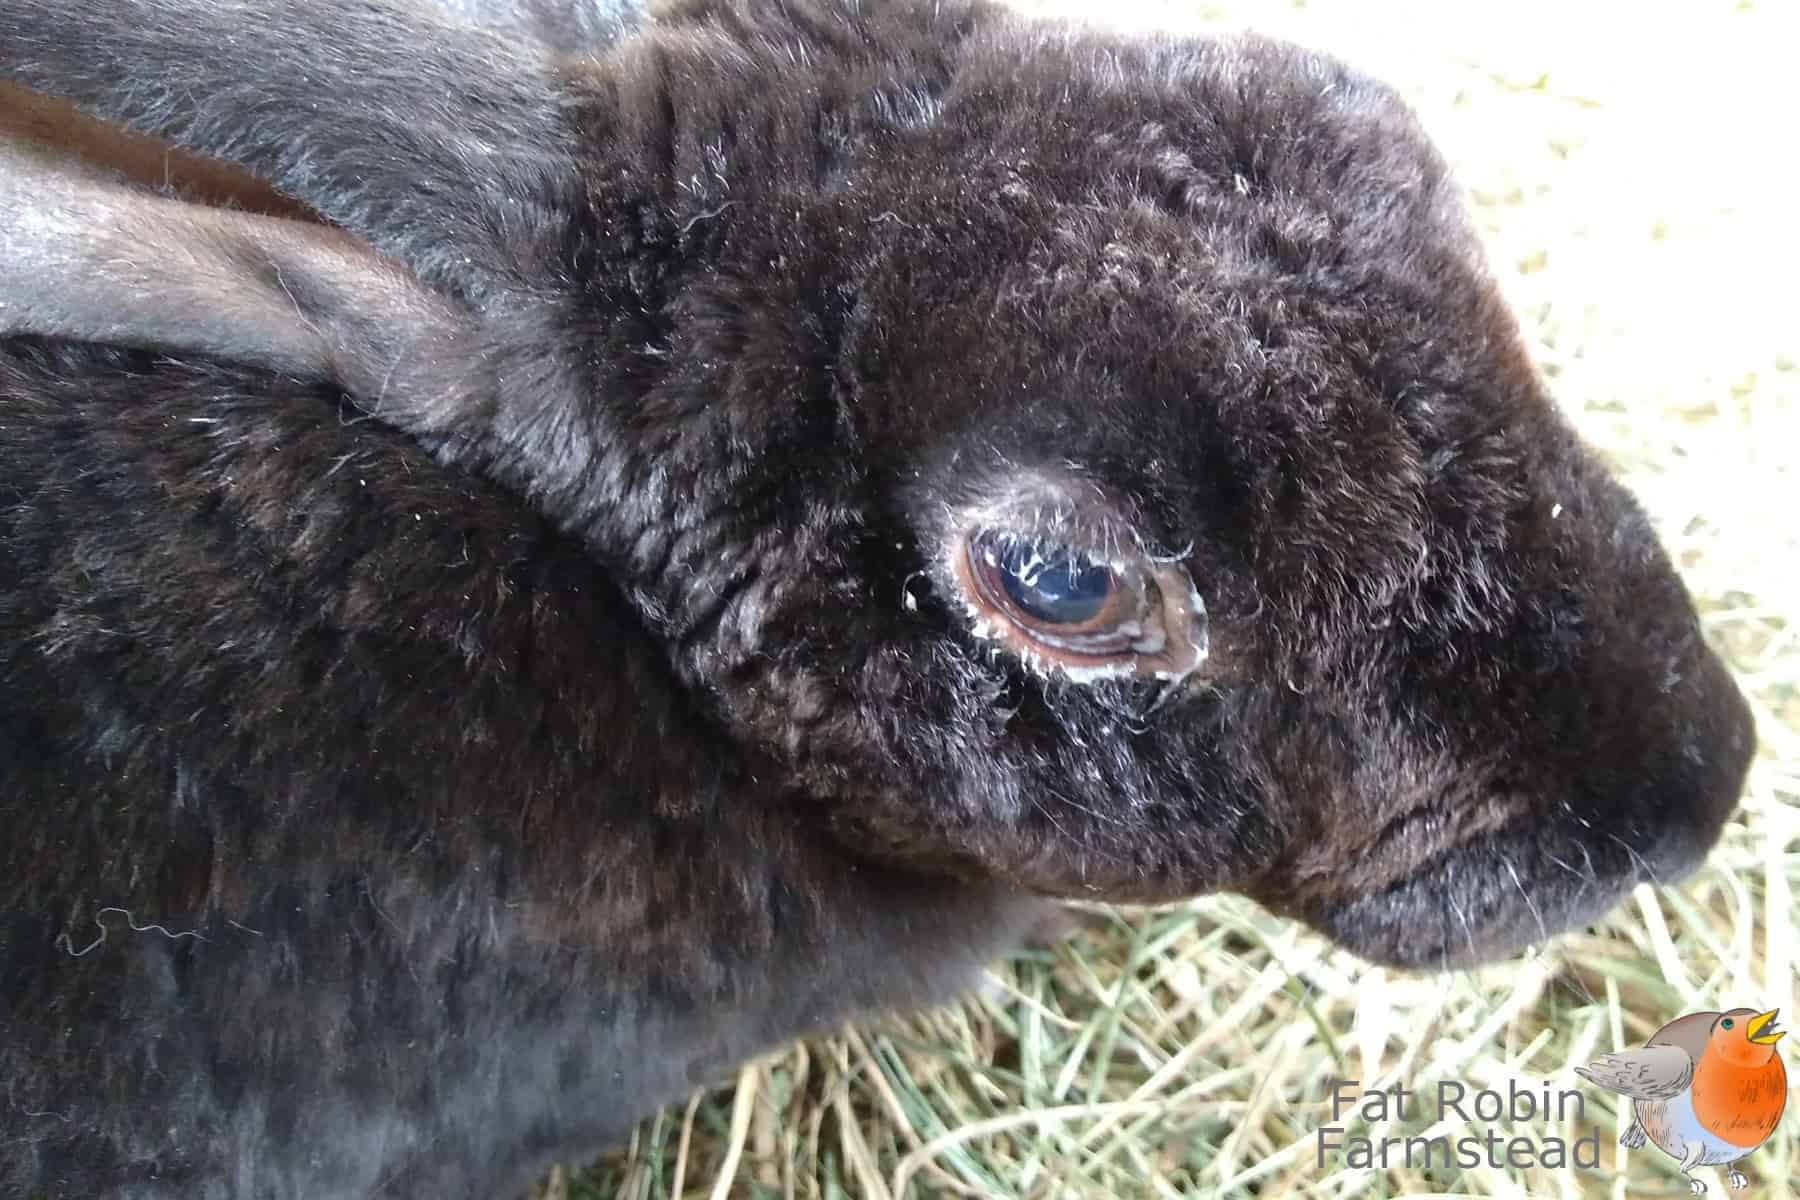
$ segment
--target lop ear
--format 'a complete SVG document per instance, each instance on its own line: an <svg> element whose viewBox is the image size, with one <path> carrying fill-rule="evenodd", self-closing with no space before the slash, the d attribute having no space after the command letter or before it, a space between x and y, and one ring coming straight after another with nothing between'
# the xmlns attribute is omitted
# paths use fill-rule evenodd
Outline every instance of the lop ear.
<svg viewBox="0 0 1800 1200"><path fill-rule="evenodd" d="M65 170L84 171L99 178L129 182L146 189L213 205L315 221L318 215L242 171L211 159L204 159L84 113L67 102L49 97L0 80L0 141L34 144L59 160Z"/></svg>
<svg viewBox="0 0 1800 1200"><path fill-rule="evenodd" d="M425 289L412 274L342 232L319 224L191 204L143 192L53 148L0 140L0 334L39 334L206 354L307 378L332 381L378 409L391 381L415 377L415 365L444 359L472 339L470 318L456 304Z"/></svg>
<svg viewBox="0 0 1800 1200"><path fill-rule="evenodd" d="M239 166L408 266L428 285L477 301L538 283L554 267L534 259L534 207L553 206L574 179L573 136L564 115L575 103L544 44L485 29L414 0L114 0L101 4L75 4L62 0L0 0L0 75L201 155ZM553 0L527 0L520 12L556 9ZM497 11L495 0L473 0L473 8Z"/></svg>

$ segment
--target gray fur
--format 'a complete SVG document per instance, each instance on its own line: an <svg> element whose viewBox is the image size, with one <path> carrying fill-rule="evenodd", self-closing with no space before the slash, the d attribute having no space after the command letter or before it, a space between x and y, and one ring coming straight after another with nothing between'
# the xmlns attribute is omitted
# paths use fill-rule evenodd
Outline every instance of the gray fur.
<svg viewBox="0 0 1800 1200"><path fill-rule="evenodd" d="M247 0L239 1L121 0L102 25L82 6L27 1L0 6L0 41L11 78L178 144L200 147L313 204L323 216L409 262L430 280L472 292L516 281L521 264L510 261L489 219L530 204L533 193L562 184L571 175L571 142L560 116L569 100L554 84L548 51L536 42L510 38L419 5L389 0ZM124 60L138 65L128 77L115 68ZM391 64L406 62L405 78L397 81Z"/></svg>
<svg viewBox="0 0 1800 1200"><path fill-rule="evenodd" d="M430 0L454 19L532 39L559 53L600 52L634 29L643 16L640 0Z"/></svg>

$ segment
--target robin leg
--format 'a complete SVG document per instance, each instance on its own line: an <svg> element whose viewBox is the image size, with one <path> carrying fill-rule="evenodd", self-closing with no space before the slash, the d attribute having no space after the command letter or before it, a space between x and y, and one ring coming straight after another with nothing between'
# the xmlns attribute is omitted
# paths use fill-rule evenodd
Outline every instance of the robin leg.
<svg viewBox="0 0 1800 1200"><path fill-rule="evenodd" d="M1620 1135L1620 1144L1627 1149L1638 1149L1646 1144L1646 1132L1642 1124L1634 1120L1631 1125Z"/></svg>
<svg viewBox="0 0 1800 1200"><path fill-rule="evenodd" d="M1686 1152L1681 1161L1680 1170L1687 1177L1690 1191L1697 1195L1703 1194L1708 1190L1705 1182L1692 1177L1691 1173L1698 1165L1705 1152L1705 1145L1697 1138L1686 1148Z"/></svg>
<svg viewBox="0 0 1800 1200"><path fill-rule="evenodd" d="M1728 1169L1727 1183L1732 1190L1741 1190L1749 1186L1749 1178L1734 1166Z"/></svg>

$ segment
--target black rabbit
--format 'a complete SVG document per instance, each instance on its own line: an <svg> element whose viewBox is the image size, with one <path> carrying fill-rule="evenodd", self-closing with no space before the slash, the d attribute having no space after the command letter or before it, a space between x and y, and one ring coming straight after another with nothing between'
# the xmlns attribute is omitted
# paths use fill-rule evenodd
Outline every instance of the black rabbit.
<svg viewBox="0 0 1800 1200"><path fill-rule="evenodd" d="M560 23L560 5L451 4L492 27L395 0L0 0L0 75L262 178L329 224L187 204L13 140L0 163L0 986L0 1194L177 1197L500 1196L771 1043L868 1011L949 997L1063 896L1155 901L1233 888L1306 920L1370 959L1429 968L1496 957L1601 912L1635 882L1679 877L1702 858L1735 803L1754 738L1749 717L1643 514L1557 414L1483 265L1445 168L1393 93L1321 57L1257 39L1133 40L1075 31L960 2L691 0L634 23L622 7Z"/></svg>

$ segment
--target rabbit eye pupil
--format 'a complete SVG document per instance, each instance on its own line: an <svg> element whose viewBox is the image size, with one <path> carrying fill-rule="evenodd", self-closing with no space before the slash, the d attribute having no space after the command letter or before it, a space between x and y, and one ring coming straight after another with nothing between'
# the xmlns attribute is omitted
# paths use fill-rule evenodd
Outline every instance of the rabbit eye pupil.
<svg viewBox="0 0 1800 1200"><path fill-rule="evenodd" d="M1004 593L1023 615L1053 627L1085 624L1102 614L1117 585L1112 572L1067 546L1043 546L1031 541L1013 540L993 548L992 564Z"/></svg>

